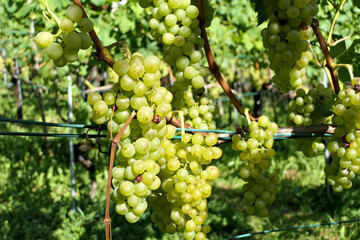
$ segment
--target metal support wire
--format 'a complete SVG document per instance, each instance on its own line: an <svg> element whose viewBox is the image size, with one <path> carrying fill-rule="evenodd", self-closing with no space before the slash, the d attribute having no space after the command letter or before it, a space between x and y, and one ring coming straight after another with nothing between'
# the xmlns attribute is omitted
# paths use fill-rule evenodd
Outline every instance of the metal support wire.
<svg viewBox="0 0 360 240"><path fill-rule="evenodd" d="M75 178L74 169L75 165L74 160L74 150L73 139L71 136L69 139L69 151L70 165L71 181L71 185L72 205L72 212L75 213L76 211L76 203L75 194L76 196L75 187ZM68 75L68 106L69 110L68 115L68 123L71 124L73 119L73 114L72 110L73 108L72 89L72 80L70 75ZM72 134L73 130L70 126L69 133Z"/></svg>
<svg viewBox="0 0 360 240"><path fill-rule="evenodd" d="M93 128L95 129L99 127L98 125L93 125L75 124L66 124L56 123L42 122L25 120L13 119L4 118L0 118L0 122L7 122L23 124L38 125L45 126L62 127L69 128L67 127L76 128Z"/></svg>
<svg viewBox="0 0 360 240"><path fill-rule="evenodd" d="M82 134L68 134L50 133L42 133L24 132L0 132L0 137L1 135L8 136L27 136L46 137L80 137L85 139L86 137L90 138L107 137L107 135L89 134L84 133Z"/></svg>
<svg viewBox="0 0 360 240"><path fill-rule="evenodd" d="M85 137L93 138L100 137L98 138L107 137L107 135L101 135L82 133L84 134L70 134L48 133L21 132L0 132L0 135L28 136L59 137L78 137L87 138ZM284 140L294 138L317 137L329 137L334 136L330 133L276 133L273 138L276 140ZM204 132L224 134L226 136L219 136L218 138L222 140L231 140L232 134L238 134L235 131L217 130L193 129L185 128L185 132ZM96 128L100 130L104 130L103 125L93 126L94 125L71 124L63 124L49 123L35 122L34 126L35 125L42 125L44 124L48 126L64 127L81 128L91 127L92 128ZM34 121L26 121L28 125L32 123L28 123ZM181 128L176 128L177 131L181 131ZM13 122L12 119L7 119L5 120L12 120L8 122ZM5 119L0 118L0 122ZM176 137L173 139L181 139ZM21 120L16 120L17 122Z"/></svg>
<svg viewBox="0 0 360 240"><path fill-rule="evenodd" d="M4 62L3 74L4 80L4 85L7 86L8 84L8 76L5 62L6 56L5 48L2 48L1 54Z"/></svg>
<svg viewBox="0 0 360 240"><path fill-rule="evenodd" d="M360 222L360 219L356 219L354 220L341 221L337 222L323 223L318 224L306 225L295 227L290 227L281 229L267 230L259 232L243 234L228 238L224 239L225 240L239 239L253 236L262 234L266 234L276 232L286 231L302 229L309 228L324 226L339 225L339 224L355 222Z"/></svg>

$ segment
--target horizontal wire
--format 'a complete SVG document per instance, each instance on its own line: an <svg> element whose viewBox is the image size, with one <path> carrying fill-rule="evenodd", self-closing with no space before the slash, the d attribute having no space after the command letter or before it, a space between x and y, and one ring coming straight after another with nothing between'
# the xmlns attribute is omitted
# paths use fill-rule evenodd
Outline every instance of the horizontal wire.
<svg viewBox="0 0 360 240"><path fill-rule="evenodd" d="M48 137L80 137L84 138L88 137L90 138L103 137L107 137L107 135L88 134L68 134L50 133L42 133L24 132L0 132L0 135L4 135L19 136L29 136Z"/></svg>
<svg viewBox="0 0 360 240"><path fill-rule="evenodd" d="M66 124L56 123L42 122L25 120L13 119L4 118L0 118L0 122L7 122L23 124L39 125L44 126L62 127L80 128L97 128L99 127L98 125L94 125L76 124Z"/></svg>
<svg viewBox="0 0 360 240"><path fill-rule="evenodd" d="M223 240L228 240L244 238L249 237L256 235L265 234L276 232L286 231L293 230L308 228L324 226L338 225L339 224L355 222L360 222L360 219L353 219L355 220L340 221L336 222L324 223L308 225L304 225L296 227L291 227L279 229L269 230L267 230L259 232L243 234L228 238L227 238Z"/></svg>
<svg viewBox="0 0 360 240"><path fill-rule="evenodd" d="M23 124L37 125L46 126L58 127L75 128L93 128L95 129L101 127L101 125L96 125L74 124L68 124L56 123L42 122L25 120L13 119L4 118L0 118L0 122L7 122ZM334 136L330 133L275 133L273 138L275 139L273 140L283 140L291 138L315 137L329 137ZM221 130L196 129L184 128L185 132L205 132L209 133L228 134L237 134L237 131ZM231 135L229 136L220 136L219 139L222 140L231 140ZM177 132L181 131L181 128L176 128ZM174 139L178 139L180 138L176 138Z"/></svg>

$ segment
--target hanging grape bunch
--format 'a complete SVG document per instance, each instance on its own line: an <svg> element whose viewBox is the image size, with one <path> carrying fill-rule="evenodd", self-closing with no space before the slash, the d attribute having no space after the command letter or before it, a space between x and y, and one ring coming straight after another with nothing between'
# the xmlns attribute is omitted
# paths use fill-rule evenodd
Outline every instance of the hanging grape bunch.
<svg viewBox="0 0 360 240"><path fill-rule="evenodd" d="M48 56L52 59L55 66L60 67L64 67L68 63L72 63L78 60L78 53L80 49L84 50L90 48L92 41L88 33L93 30L93 24L91 20L87 18L82 18L83 14L81 8L76 5L70 5L66 10L66 18L58 21L60 30L58 34L54 35L49 32L41 32L37 34L35 38L35 42L39 48L46 48L46 52ZM80 32L76 32L76 28L80 30Z"/></svg>
<svg viewBox="0 0 360 240"><path fill-rule="evenodd" d="M303 126L318 125L331 122L331 115L332 113L330 109L333 103L334 97L331 87L325 88L322 84L318 84L315 88L310 90L306 93L304 89L300 88L296 90L296 97L289 102L289 114L288 119L289 125L296 126ZM324 153L325 149L325 145L320 138L310 137L312 138L298 139L293 139L296 143L298 150L302 151L305 156L312 157L320 155Z"/></svg>
<svg viewBox="0 0 360 240"><path fill-rule="evenodd" d="M113 184L115 188L110 198L117 203L116 210L119 214L124 215L127 221L133 223L139 220L140 215L147 209L147 198L152 192L160 187L161 180L158 176L160 169L158 162L165 156L165 151L161 144L164 139L171 139L175 134L175 127L171 125L166 125L166 121L164 117L171 112L171 106L172 94L160 85L161 72L159 71L161 62L158 58L154 56L144 57L142 53L136 52L130 57L123 60L119 60L114 63L113 68L115 72L120 78L118 82L111 91L105 92L102 96L96 92L90 93L88 97L88 101L93 107L93 121L98 124L102 124L107 123L108 130L115 134L119 132L129 118L132 111L136 111L136 117L126 129L121 138L120 145L121 147L116 154L120 164L114 167L112 174L114 180ZM113 111L114 105L116 106L114 113Z"/></svg>
<svg viewBox="0 0 360 240"><path fill-rule="evenodd" d="M360 174L360 135L358 131L360 127L360 78L354 78L351 83L344 84L344 88L339 92L336 100L333 106L333 114L334 112L333 122L336 126L334 133L333 141L328 143L328 148L332 155L332 161L330 165L326 166L325 171L327 177L327 181L332 187L335 192L340 192L344 189L348 189L352 187L352 179L358 174Z"/></svg>
<svg viewBox="0 0 360 240"><path fill-rule="evenodd" d="M216 127L213 117L213 113L216 109L212 100L202 96L205 90L204 87L205 82L204 77L208 75L209 71L201 62L205 55L202 49L204 45L204 40L200 37L201 33L198 17L199 15L199 9L188 0L180 1L161 1L143 0L138 3L145 8L152 7L152 13L149 17L150 35L161 42L164 47L163 55L165 60L172 68L173 75L176 80L173 86L169 87L174 96L174 101L173 103L174 109L181 110L184 114L186 122L192 127L200 129L215 129ZM214 10L206 3L205 8L207 19L205 24L209 25L211 21L211 16Z"/></svg>
<svg viewBox="0 0 360 240"><path fill-rule="evenodd" d="M311 25L313 18L318 12L317 0L272 0L266 2L269 22L267 27L261 33L263 40L264 47L267 49L270 63L270 68L276 73L272 79L273 83L283 92L295 89L306 82L307 78L305 68L313 57L309 47L309 41L313 31Z"/></svg>
<svg viewBox="0 0 360 240"><path fill-rule="evenodd" d="M210 226L205 224L208 214L207 199L211 194L211 183L219 176L219 171L217 167L213 166L208 166L213 160L221 157L222 153L221 149L213 146L218 142L216 134L211 133L204 138L202 134L197 133L192 136L189 134L184 134L181 141L177 140L173 142L166 140L161 143L166 153L165 159L158 162L161 164L159 176L162 182L161 190L151 195L149 206L153 211L151 216L151 220L158 225L161 231L172 234L176 232L183 233L184 239L206 239L206 234L210 232Z"/></svg>
<svg viewBox="0 0 360 240"><path fill-rule="evenodd" d="M273 135L278 131L278 126L275 122L270 122L268 117L262 115L258 120L258 122L254 121L250 122L248 130L246 127L241 136L235 134L232 138L233 145L232 146L233 150L241 152L239 156L240 160L246 164L240 168L240 177L247 182L243 187L244 195L244 203L246 207L246 211L250 214L255 213L262 217L268 217L269 212L266 206L273 203L277 190L276 184L278 183L279 179L277 174L268 172L271 164L271 160L275 155L275 150L272 148L273 144Z"/></svg>

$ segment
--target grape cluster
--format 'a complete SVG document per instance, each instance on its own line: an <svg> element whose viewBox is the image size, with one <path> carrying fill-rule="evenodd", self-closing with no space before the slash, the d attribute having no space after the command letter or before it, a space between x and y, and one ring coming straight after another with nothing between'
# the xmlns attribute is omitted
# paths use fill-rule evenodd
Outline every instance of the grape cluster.
<svg viewBox="0 0 360 240"><path fill-rule="evenodd" d="M305 126L316 125L328 122L331 114L330 107L332 104L334 96L331 87L325 88L322 84L318 84L315 89L311 89L307 94L303 88L297 89L295 98L289 102L289 119L291 125L301 126Z"/></svg>
<svg viewBox="0 0 360 240"><path fill-rule="evenodd" d="M330 107L332 104L334 96L331 87L325 88L322 84L318 84L315 88L310 90L307 94L304 89L301 88L297 89L295 98L289 102L289 117L290 125L297 126L305 126L316 125L325 123L330 122L330 116L331 114ZM320 155L324 152L325 148L325 144L321 140L321 138L310 138L306 139L295 139L296 144L299 148L299 150L303 152L305 156L312 157Z"/></svg>
<svg viewBox="0 0 360 240"><path fill-rule="evenodd" d="M121 148L117 151L116 156L120 163L120 165L114 167L112 172L113 182L115 188L111 195L111 199L117 204L115 208L118 214L124 215L127 221L131 223L136 223L148 207L147 197L160 187L162 182L158 175L161 169L159 163L164 161L166 154L165 150L160 146L164 138L171 139L175 134L175 127L171 125L166 125L166 120L162 120L160 123L156 124L155 123L147 124L147 128L143 126L140 129L147 132L141 137L135 138L131 135L120 142ZM139 124L135 119L134 123Z"/></svg>
<svg viewBox="0 0 360 240"><path fill-rule="evenodd" d="M188 109L188 108L183 107L181 110L185 113L185 116L188 116L186 123L190 126L199 129L203 129L207 130L208 129L212 130L216 129L216 125L214 120L213 119L213 114L215 111L215 107L212 100L207 97L201 97L200 100L200 105L196 104Z"/></svg>
<svg viewBox="0 0 360 240"><path fill-rule="evenodd" d="M58 67L62 67L69 63L74 62L78 60L78 53L80 49L88 49L92 45L92 41L88 33L93 30L93 23L90 19L81 17L84 16L80 7L76 5L70 5L66 10L66 18L61 21L59 26L62 33L60 38L56 42L54 35L48 32L41 32L37 34L35 38L35 42L39 48L46 48L46 52L48 56L52 59L54 64ZM76 26L81 32L74 31Z"/></svg>
<svg viewBox="0 0 360 240"><path fill-rule="evenodd" d="M149 205L153 212L151 216L151 220L158 225L160 230L172 234L176 232L182 232L186 240L199 239L206 239L206 234L212 229L205 222L208 215L207 199L211 194L211 183L219 176L219 171L217 167L213 166L206 166L214 159L221 158L222 152L218 147L214 147L218 140L216 134L209 134L204 138L199 132L192 136L188 134L184 134L181 141L176 141L173 143L167 140L162 141L161 145L165 149L166 157L157 162L160 164L160 171L159 176L162 182L160 190L153 193L149 198Z"/></svg>
<svg viewBox="0 0 360 240"><path fill-rule="evenodd" d="M271 164L271 160L275 155L275 150L272 148L273 144L273 134L277 132L278 128L277 124L269 121L269 118L265 116L261 116L258 120L258 122L252 121L249 126L249 130L245 129L243 136L235 135L231 138L233 142L232 147L234 151L241 151L239 156L241 161L245 161L245 165L240 168L240 177L247 182L243 187L244 193L244 202L246 210L249 214L255 213L262 217L267 217L269 213L267 207L266 209L267 204L272 204L275 199L275 195L277 191L277 187L276 186L279 181L279 178L277 174L268 172Z"/></svg>
<svg viewBox="0 0 360 240"><path fill-rule="evenodd" d="M102 124L109 120L112 112L112 108L115 103L117 108L113 115L114 115L112 122L108 122L108 129L112 125L113 133L121 129L122 125L128 118L133 110L137 111L137 121L141 124L147 124L151 122L156 115L163 119L172 110L171 103L173 96L166 88L160 86L161 71L159 71L161 62L157 57L151 56L144 58L143 54L139 52L135 52L130 59L119 60L114 63L113 68L120 78L119 83L115 84L113 91L104 92L103 96L96 92L89 94L88 101L93 107L94 112L92 120L97 124ZM115 92L119 92L117 98Z"/></svg>
<svg viewBox="0 0 360 240"><path fill-rule="evenodd" d="M174 75L177 81L184 81L188 84L191 83L194 89L198 89L204 87L204 76L201 76L199 70L201 66L200 61L203 56L203 52L199 49L204 46L204 41L199 37L201 33L199 26L199 21L197 18L199 14L198 8L194 5L192 5L190 0L176 1L158 1L146 0L144 1L140 1L140 5L144 7L153 6L152 15L149 20L149 25L151 29L150 34L156 39L160 40L164 45L164 58L167 63L174 67L173 70Z"/></svg>
<svg viewBox="0 0 360 240"><path fill-rule="evenodd" d="M356 174L360 174L360 135L358 131L360 127L360 79L356 77L351 83L345 84L344 89L339 92L336 100L333 106L333 114L334 112L333 122L336 126L334 133L334 139L328 143L328 149L332 154L332 161L330 165L326 166L325 171L327 177L327 181L332 187L334 191L341 192L344 188L348 189L352 187L352 180Z"/></svg>
<svg viewBox="0 0 360 240"><path fill-rule="evenodd" d="M212 119L212 114L215 107L211 101L205 104L202 96L204 93L204 77L209 74L209 70L200 63L204 56L204 52L200 49L204 46L204 40L200 37L201 33L198 17L200 10L188 0L176 1L172 0L166 1L148 0L138 1L143 8L152 7L152 14L149 18L150 34L164 45L164 60L172 67L172 71L176 81L169 89L173 93L174 97L173 106L184 112L185 118L192 127L204 129L215 129L215 123ZM207 4L205 8L209 22L212 8ZM193 115L196 117L192 117L188 114L191 108L194 114L196 109L203 113Z"/></svg>
<svg viewBox="0 0 360 240"><path fill-rule="evenodd" d="M305 68L313 57L309 49L309 40L313 31L310 25L314 16L318 13L319 9L316 3L318 0L274 0L270 1L266 1L269 19L268 26L261 33L263 40L264 47L268 50L268 54L270 63L270 68L276 73L272 80L277 87L283 92L287 92L300 86L307 81Z"/></svg>
<svg viewBox="0 0 360 240"><path fill-rule="evenodd" d="M114 71L119 77L119 82L115 85L111 91L104 92L102 96L96 92L90 93L87 100L93 107L93 115L92 120L97 124L103 124L107 122L107 128L113 135L118 133L129 117L132 111L136 111L137 115L126 129L121 138L120 144L121 148L117 151L116 156L120 164L113 169L112 175L114 180L113 184L115 188L110 198L117 203L116 210L119 214L124 215L127 221L133 223L139 220L142 213L146 210L148 205L146 199L152 192L160 187L161 181L158 175L160 171L160 165L156 162L164 158L166 153L161 144L164 139L169 139L173 138L176 132L176 128L171 125L166 125L165 116L171 112L171 108L172 94L165 88L160 86L160 82L161 74L160 70L161 60L154 56L144 57L142 53L136 51L130 58L116 61L113 66ZM114 105L116 106L114 113L113 111Z"/></svg>

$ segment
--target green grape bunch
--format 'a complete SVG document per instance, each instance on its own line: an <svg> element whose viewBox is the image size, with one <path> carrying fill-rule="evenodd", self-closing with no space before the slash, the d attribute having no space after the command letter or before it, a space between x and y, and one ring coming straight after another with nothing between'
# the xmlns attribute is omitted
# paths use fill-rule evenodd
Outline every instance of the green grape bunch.
<svg viewBox="0 0 360 240"><path fill-rule="evenodd" d="M309 41L313 32L311 25L313 18L318 12L317 0L272 0L266 2L269 22L267 27L262 30L261 34L264 46L267 50L270 63L270 68L276 73L272 79L273 83L283 92L295 89L303 84L307 82L306 70L305 68L312 59L313 56L310 50Z"/></svg>
<svg viewBox="0 0 360 240"><path fill-rule="evenodd" d="M304 126L317 125L323 123L329 122L331 114L330 108L332 104L334 99L334 95L332 92L332 88L330 87L325 88L322 84L318 84L315 88L310 90L306 93L304 89L301 88L297 89L295 98L289 102L289 120L291 125L296 126Z"/></svg>
<svg viewBox="0 0 360 240"><path fill-rule="evenodd" d="M267 205L272 204L275 199L277 188L276 186L279 181L279 176L275 173L269 173L269 169L271 165L271 160L275 155L275 151L272 147L274 142L273 135L278 131L278 125L275 123L270 121L267 116L260 116L257 122L255 121L250 122L248 130L240 136L235 134L232 138L232 149L235 151L241 151L238 158L245 163L240 169L239 175L247 183L243 186L244 196L244 202L247 213L252 214L256 213L258 215L262 217L267 217L269 213Z"/></svg>
<svg viewBox="0 0 360 240"><path fill-rule="evenodd" d="M136 111L136 119L133 119L122 135L119 143L121 147L115 155L120 164L115 166L112 173L114 189L110 199L116 203L117 214L124 215L126 220L131 223L137 222L148 207L147 198L161 186L162 181L158 175L161 171L159 161L165 160L166 152L162 146L165 139L172 139L176 132L176 128L166 123L165 116L171 112L172 108L170 104L173 98L171 93L165 88L160 86L161 73L160 69L161 63L160 59L154 56L145 57L141 52L135 52L129 58L115 61L113 68L114 73L118 76L118 81L111 90L103 93L93 92L89 94L87 100L93 108L93 122L97 124L106 124L109 133L116 134L121 130L133 111Z"/></svg>
<svg viewBox="0 0 360 240"><path fill-rule="evenodd" d="M212 116L214 112L215 108L214 102L209 100L204 104L205 101L203 97L204 93L205 77L209 74L209 70L201 62L205 55L202 49L204 45L204 41L201 37L201 31L197 17L199 16L199 9L188 0L178 1L161 1L143 0L138 3L145 8L152 7L151 14L148 20L151 36L161 42L164 47L164 60L171 66L175 82L169 89L173 93L174 97L173 103L174 109L180 110L184 113L186 121L193 127L200 129L214 129L216 126ZM212 15L213 10L207 2L204 10L210 13L205 16ZM190 112L195 113L199 110L200 114L195 114L189 115ZM209 18L207 24L210 24Z"/></svg>
<svg viewBox="0 0 360 240"><path fill-rule="evenodd" d="M334 114L333 119L333 124L336 126L333 139L328 144L328 149L332 154L332 160L331 164L326 166L325 171L327 177L327 181L332 187L335 192L340 192L344 189L348 189L352 187L352 181L357 174L360 174L360 136L359 132L360 126L360 78L354 78L351 83L345 83L343 89L338 94L332 109Z"/></svg>
<svg viewBox="0 0 360 240"><path fill-rule="evenodd" d="M64 67L68 63L72 63L78 60L78 54L80 49L84 50L90 48L92 44L92 40L88 33L93 30L94 25L92 21L87 18L83 18L83 14L81 8L76 5L70 5L66 10L66 18L60 21L59 27L61 31L61 37L54 36L54 35L48 32L39 32L35 38L35 42L39 48L46 48L46 53L52 60L55 66L60 67ZM79 32L75 30L78 28Z"/></svg>
<svg viewBox="0 0 360 240"><path fill-rule="evenodd" d="M208 134L205 138L202 134L197 133L192 136L189 134L184 134L181 139L173 142L166 140L162 141L161 145L165 150L165 158L157 162L161 163L159 176L162 181L161 190L152 194L149 205L152 210L151 220L156 223L161 231L171 234L178 232L183 233L184 239L190 240L195 239L206 239L206 234L210 232L211 228L206 223L206 219L208 215L207 198L211 196L212 191L211 186L212 182L219 176L219 169L215 166L208 166L212 161L221 157L222 153L221 149L214 146L218 141L217 135L213 133Z"/></svg>
<svg viewBox="0 0 360 240"><path fill-rule="evenodd" d="M333 103L334 99L334 95L331 87L325 88L322 84L318 84L315 88L310 90L306 93L304 89L300 88L296 90L296 97L289 102L289 114L288 118L290 125L295 126L303 126L318 125L331 122L331 117L332 113L330 109ZM305 139L297 139L293 140L297 143L298 150L302 151L305 156L312 157L320 155L324 153L325 149L325 144L321 140L321 138L309 138Z"/></svg>

